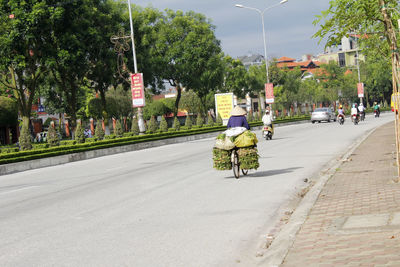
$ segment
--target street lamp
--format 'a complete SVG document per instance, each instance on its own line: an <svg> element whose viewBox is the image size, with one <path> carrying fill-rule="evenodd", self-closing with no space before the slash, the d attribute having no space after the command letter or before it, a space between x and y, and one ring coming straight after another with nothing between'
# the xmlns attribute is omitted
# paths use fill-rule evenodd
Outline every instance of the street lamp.
<svg viewBox="0 0 400 267"><path fill-rule="evenodd" d="M287 0L281 0L280 2L276 4L266 8L262 11L259 9L251 7L249 7L239 4L234 5L239 8L242 8L254 10L258 12L261 15L263 32L264 50L265 63L266 67L267 81L267 83L269 83L269 79L268 62L267 56L266 39L265 32L264 17L264 13L268 10L272 8L285 3L289 1Z"/></svg>
<svg viewBox="0 0 400 267"><path fill-rule="evenodd" d="M138 73L137 64L135 47L134 40L134 35L132 17L131 4L131 0L127 0L127 2L129 10L130 23L131 35L132 49L134 65L134 69L135 73ZM138 124L140 133L144 133L145 131L145 126L143 118L143 113L142 108L139 107L138 110Z"/></svg>

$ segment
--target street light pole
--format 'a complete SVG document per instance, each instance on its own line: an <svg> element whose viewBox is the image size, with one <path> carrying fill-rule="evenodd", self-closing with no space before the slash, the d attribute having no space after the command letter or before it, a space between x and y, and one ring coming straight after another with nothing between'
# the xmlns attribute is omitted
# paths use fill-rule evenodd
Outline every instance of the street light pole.
<svg viewBox="0 0 400 267"><path fill-rule="evenodd" d="M247 9L254 10L260 14L262 22L263 35L264 49L264 58L266 70L266 73L267 83L270 83L269 76L268 61L267 54L266 37L265 30L264 15L266 11L272 8L285 3L289 1L287 0L281 0L280 2L276 4L266 8L262 11L259 9L251 7L249 7L239 4L234 5L239 8L243 8Z"/></svg>
<svg viewBox="0 0 400 267"><path fill-rule="evenodd" d="M130 22L131 35L132 49L134 65L134 72L137 73L138 73L137 63L136 56L135 46L134 41L134 35L132 17L131 4L130 0L127 0L129 12ZM142 108L139 107L138 110L138 124L140 133L144 133L146 129L145 130L145 126L143 118L143 113Z"/></svg>

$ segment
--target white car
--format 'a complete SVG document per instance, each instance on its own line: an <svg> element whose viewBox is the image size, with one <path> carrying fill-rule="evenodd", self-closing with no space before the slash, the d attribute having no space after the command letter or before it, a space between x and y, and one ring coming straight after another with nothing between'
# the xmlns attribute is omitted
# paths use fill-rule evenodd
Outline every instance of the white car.
<svg viewBox="0 0 400 267"><path fill-rule="evenodd" d="M324 121L330 122L331 120L336 121L336 116L332 109L330 108L317 108L312 112L311 117L311 121L312 123Z"/></svg>

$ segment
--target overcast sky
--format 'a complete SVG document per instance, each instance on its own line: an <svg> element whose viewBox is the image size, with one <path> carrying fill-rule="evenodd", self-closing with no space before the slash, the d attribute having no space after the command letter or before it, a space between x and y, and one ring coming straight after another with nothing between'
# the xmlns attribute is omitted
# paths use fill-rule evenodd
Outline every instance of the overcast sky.
<svg viewBox="0 0 400 267"><path fill-rule="evenodd" d="M281 0L131 0L131 3L145 7L151 6L160 10L168 8L175 10L192 11L204 14L216 27L216 36L221 41L223 50L226 54L236 57L252 53L264 54L261 17L256 11L234 7L236 3L262 10L277 3ZM265 12L265 23L268 58L279 57L285 56L300 59L305 54L310 54L317 55L323 52L324 43L317 44L319 40L311 37L319 28L311 24L317 15L329 8L329 0L289 0L286 3L270 9Z"/></svg>

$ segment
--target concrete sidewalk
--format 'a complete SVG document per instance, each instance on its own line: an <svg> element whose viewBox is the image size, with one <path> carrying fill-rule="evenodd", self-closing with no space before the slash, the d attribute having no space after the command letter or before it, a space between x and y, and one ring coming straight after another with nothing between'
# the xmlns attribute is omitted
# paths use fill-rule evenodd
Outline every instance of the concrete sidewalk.
<svg viewBox="0 0 400 267"><path fill-rule="evenodd" d="M298 232L293 245L289 250L281 266L400 266L400 184L395 182L397 174L397 169L395 159L395 144L394 123L389 123L379 128L374 132L350 155L349 159L340 166L326 184L317 199L306 220Z"/></svg>

